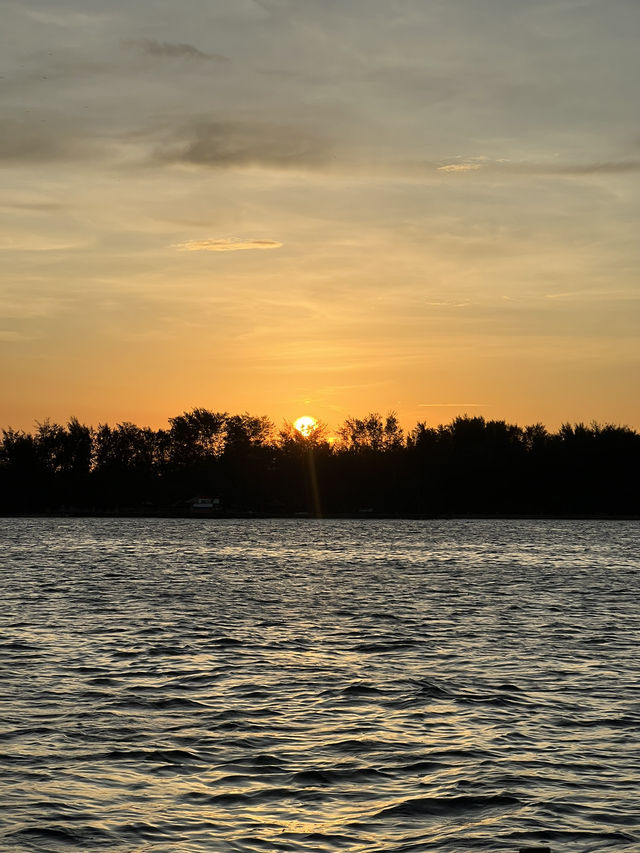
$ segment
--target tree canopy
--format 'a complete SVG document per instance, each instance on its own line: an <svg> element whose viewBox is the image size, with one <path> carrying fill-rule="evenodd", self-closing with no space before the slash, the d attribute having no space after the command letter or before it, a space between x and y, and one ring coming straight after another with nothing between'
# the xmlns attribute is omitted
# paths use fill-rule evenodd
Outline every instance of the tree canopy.
<svg viewBox="0 0 640 853"><path fill-rule="evenodd" d="M347 418L330 441L326 425L319 423L304 434L286 422L279 430L267 417L196 409L168 418L168 428L155 430L126 422L92 428L71 417L67 424L38 423L32 433L4 428L0 445L0 509L3 513L152 514L191 514L197 496L209 499L198 504L221 514L446 515L640 515L637 484L640 473L640 435L628 427L605 424L564 424L554 433L538 423L523 427L500 420L463 416L436 427L422 422L404 434L394 412Z"/></svg>

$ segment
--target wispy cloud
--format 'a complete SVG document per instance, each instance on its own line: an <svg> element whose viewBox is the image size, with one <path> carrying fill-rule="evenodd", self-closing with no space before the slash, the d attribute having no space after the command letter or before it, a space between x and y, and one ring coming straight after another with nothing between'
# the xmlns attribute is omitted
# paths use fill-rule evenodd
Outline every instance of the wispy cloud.
<svg viewBox="0 0 640 853"><path fill-rule="evenodd" d="M640 160L625 160L627 161L597 162L578 164L564 164L557 167L547 167L547 171L551 173L557 173L569 175L610 174L618 174L631 173L640 171ZM545 171L545 167L535 167L534 165L533 170L537 168L541 171Z"/></svg>
<svg viewBox="0 0 640 853"><path fill-rule="evenodd" d="M22 252L52 252L78 249L85 245L81 239L72 240L51 236L35 234L19 234L13 235L8 234L0 236L0 252L7 252L11 251Z"/></svg>
<svg viewBox="0 0 640 853"><path fill-rule="evenodd" d="M261 120L239 120L222 118L196 122L184 129L180 138L169 144L159 157L164 160L214 168L258 166L264 168L304 169L325 166L330 159L330 148L326 139L316 132L300 126Z"/></svg>
<svg viewBox="0 0 640 853"><path fill-rule="evenodd" d="M143 40L128 40L124 42L124 45L147 55L172 58L178 58L201 61L227 62L228 58L220 54L205 52L190 44L184 43L160 42L150 39Z"/></svg>
<svg viewBox="0 0 640 853"><path fill-rule="evenodd" d="M482 157L483 162L471 162L449 163L437 167L437 171L449 173L461 173L481 170L487 170L493 173L508 173L542 175L556 175L577 176L586 175L634 173L640 171L640 160L632 159L612 161L581 162L552 162L548 163L519 161L512 161L506 158L491 160Z"/></svg>
<svg viewBox="0 0 640 853"><path fill-rule="evenodd" d="M283 243L272 240L246 240L230 238L219 238L199 241L187 241L171 246L179 251L199 252L203 251L210 252L221 252L245 250L259 250L280 248Z"/></svg>
<svg viewBox="0 0 640 853"><path fill-rule="evenodd" d="M582 300L586 299L603 300L610 302L621 300L628 301L636 301L640 300L640 295L638 292L619 288L616 289L612 288L601 289L597 288L589 288L570 291L564 291L543 294L544 298L554 300Z"/></svg>
<svg viewBox="0 0 640 853"><path fill-rule="evenodd" d="M0 160L31 162L50 161L63 158L75 151L75 140L66 138L60 127L55 123L51 124L37 121L28 117L15 119L8 117L0 122Z"/></svg>
<svg viewBox="0 0 640 853"><path fill-rule="evenodd" d="M463 172L476 171L482 168L482 164L476 163L453 163L439 166L437 170L444 172Z"/></svg>
<svg viewBox="0 0 640 853"><path fill-rule="evenodd" d="M29 336L19 331L14 330L10 330L0 329L0 341L4 342L27 341L31 339Z"/></svg>

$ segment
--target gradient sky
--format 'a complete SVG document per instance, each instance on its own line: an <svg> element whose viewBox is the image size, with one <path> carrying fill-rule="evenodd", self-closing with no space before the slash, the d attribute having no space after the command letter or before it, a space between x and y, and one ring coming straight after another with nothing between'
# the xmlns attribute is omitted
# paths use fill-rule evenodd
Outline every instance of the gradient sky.
<svg viewBox="0 0 640 853"><path fill-rule="evenodd" d="M2 0L0 192L0 335L1 367L0 426L29 428L45 418L162 426L168 416L196 406L291 419L306 412L337 426L346 416L395 409L405 425L446 422L463 412L525 423L595 420L640 426L640 122L638 115L640 4L637 0L284 0Z"/></svg>

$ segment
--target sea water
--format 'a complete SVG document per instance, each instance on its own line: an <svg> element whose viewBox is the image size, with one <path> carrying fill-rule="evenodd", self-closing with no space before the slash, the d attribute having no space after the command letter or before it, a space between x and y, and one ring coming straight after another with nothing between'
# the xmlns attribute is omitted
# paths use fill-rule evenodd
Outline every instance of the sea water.
<svg viewBox="0 0 640 853"><path fill-rule="evenodd" d="M24 851L256 851L351 851L359 853L426 851L511 850L543 844L556 853L640 850L640 607L640 523L631 521L430 520L0 519L1 638L0 645L0 849Z"/></svg>

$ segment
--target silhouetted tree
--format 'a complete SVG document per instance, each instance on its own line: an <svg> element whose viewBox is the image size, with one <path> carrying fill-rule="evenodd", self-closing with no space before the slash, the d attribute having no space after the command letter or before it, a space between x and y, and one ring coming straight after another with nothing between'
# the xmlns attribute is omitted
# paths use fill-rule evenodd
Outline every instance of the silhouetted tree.
<svg viewBox="0 0 640 853"><path fill-rule="evenodd" d="M447 515L452 514L640 514L637 484L640 474L640 435L630 429L609 424L563 424L555 434L539 423L522 428L504 421L462 416L436 428L420 422L405 437L394 414L347 418L338 431L339 441L331 446L324 423L303 434L286 422L277 434L266 416L233 415L198 408L169 419L169 429L153 430L125 422L112 427L104 423L94 430L72 417L65 426L47 421L37 424L32 434L5 428L0 443L0 508L5 512L188 512L188 500L198 494L221 498L224 511L231 513L358 513Z"/></svg>
<svg viewBox="0 0 640 853"><path fill-rule="evenodd" d="M170 428L169 434L170 442L170 455L173 462L179 465L190 465L204 458L218 456L223 452L225 439L225 428L228 417L226 413L213 412L203 408L196 408L191 411L175 417L169 418Z"/></svg>
<svg viewBox="0 0 640 853"><path fill-rule="evenodd" d="M265 416L256 417L246 413L241 415L225 416L224 427L224 454L244 452L251 448L260 447L270 444L273 439L274 427L271 421Z"/></svg>
<svg viewBox="0 0 640 853"><path fill-rule="evenodd" d="M384 421L378 413L371 413L364 418L348 417L337 432L340 440L339 450L354 451L366 450L378 452L402 448L404 442L402 429L399 425L396 414L391 411Z"/></svg>

